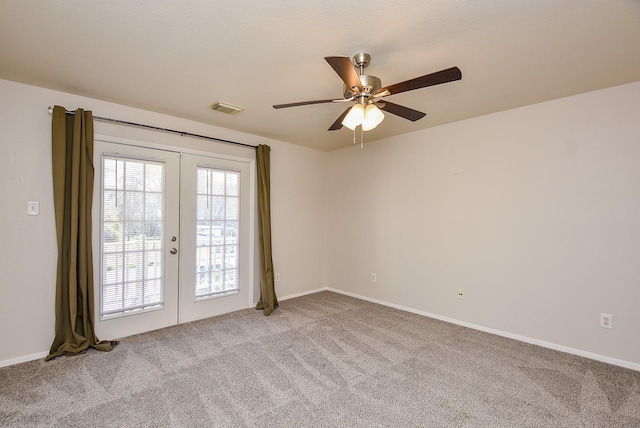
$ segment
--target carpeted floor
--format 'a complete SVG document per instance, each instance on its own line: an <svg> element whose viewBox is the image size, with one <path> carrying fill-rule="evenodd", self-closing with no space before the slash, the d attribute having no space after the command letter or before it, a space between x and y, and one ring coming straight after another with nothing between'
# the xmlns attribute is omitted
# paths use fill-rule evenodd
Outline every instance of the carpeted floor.
<svg viewBox="0 0 640 428"><path fill-rule="evenodd" d="M258 427L640 427L640 372L633 371L457 326L329 292L324 292L285 301L269 318L252 309L126 338L110 353L91 351L77 357L61 357L47 363L34 361L0 369L0 426L5 427Z"/></svg>

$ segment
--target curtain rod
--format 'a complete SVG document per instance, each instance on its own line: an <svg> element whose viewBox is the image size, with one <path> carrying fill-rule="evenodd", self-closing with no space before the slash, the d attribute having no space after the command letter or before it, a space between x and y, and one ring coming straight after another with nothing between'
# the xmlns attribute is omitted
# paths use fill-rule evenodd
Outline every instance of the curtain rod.
<svg viewBox="0 0 640 428"><path fill-rule="evenodd" d="M256 146L244 143L212 137L204 135L170 129L127 121L97 116L93 116L93 119L105 122L110 122L119 124L132 126L159 131L167 132L177 134L181 136L187 136L225 143L247 147L256 148ZM49 105L48 110L49 114L53 114L53 107ZM66 114L74 114L74 111L65 110Z"/></svg>

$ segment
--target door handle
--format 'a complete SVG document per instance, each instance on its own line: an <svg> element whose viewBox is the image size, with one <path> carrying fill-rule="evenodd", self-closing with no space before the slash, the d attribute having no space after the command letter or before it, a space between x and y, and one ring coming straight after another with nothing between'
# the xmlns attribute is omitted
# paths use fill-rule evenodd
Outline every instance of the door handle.
<svg viewBox="0 0 640 428"><path fill-rule="evenodd" d="M176 253L177 255L178 250L175 248L171 248L170 251L170 253L175 255Z"/></svg>

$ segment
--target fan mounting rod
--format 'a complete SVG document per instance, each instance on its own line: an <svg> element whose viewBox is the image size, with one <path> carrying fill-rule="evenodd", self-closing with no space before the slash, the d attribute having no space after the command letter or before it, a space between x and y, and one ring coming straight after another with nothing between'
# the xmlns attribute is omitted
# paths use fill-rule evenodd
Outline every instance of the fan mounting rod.
<svg viewBox="0 0 640 428"><path fill-rule="evenodd" d="M362 89L354 88L349 88L345 83L344 88L344 98L346 99L354 97L357 98L359 103L364 104L368 104L368 98L377 92L382 86L381 81L378 77L366 75L364 73L364 69L370 64L371 56L367 53L359 53L354 55L352 59L353 64L360 70L359 78L361 83Z"/></svg>

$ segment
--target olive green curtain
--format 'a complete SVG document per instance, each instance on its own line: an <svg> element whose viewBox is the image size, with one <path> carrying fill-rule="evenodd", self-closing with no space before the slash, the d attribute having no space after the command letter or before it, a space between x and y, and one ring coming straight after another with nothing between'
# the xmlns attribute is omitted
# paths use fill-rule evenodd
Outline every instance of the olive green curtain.
<svg viewBox="0 0 640 428"><path fill-rule="evenodd" d="M55 337L46 360L65 354L77 354L83 352L90 346L103 351L109 351L118 343L115 341L99 341L95 335L93 323L94 311L92 250L92 207L94 172L93 165L93 120L91 112L79 109L72 115L68 115L63 107L55 106L53 111L52 126L52 159L54 202L58 251L55 310L56 314Z"/></svg>
<svg viewBox="0 0 640 428"><path fill-rule="evenodd" d="M258 217L260 240L260 249L261 279L260 286L261 294L259 302L257 304L256 309L263 310L264 315L270 315L274 309L278 307L278 303L274 286L274 275L272 255L271 232L270 205L270 147L267 145L258 145L256 149L257 181L258 195Z"/></svg>

